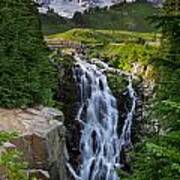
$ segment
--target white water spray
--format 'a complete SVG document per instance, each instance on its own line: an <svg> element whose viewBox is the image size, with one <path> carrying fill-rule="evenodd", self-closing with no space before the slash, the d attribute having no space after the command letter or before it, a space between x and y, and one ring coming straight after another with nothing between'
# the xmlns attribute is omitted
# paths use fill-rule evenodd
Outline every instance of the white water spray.
<svg viewBox="0 0 180 180"><path fill-rule="evenodd" d="M113 69L106 64L101 61L101 65L105 67L101 69L94 64L91 64L84 61L77 55L75 58L77 62L76 66L74 70L74 76L79 87L80 91L80 101L81 105L78 112L76 120L83 124L83 128L81 134L80 144L81 160L81 164L79 168L79 172L75 172L72 167L68 164L69 169L76 180L118 180L119 178L116 172L116 167L121 167L120 160L120 154L124 146L131 145L131 129L133 117L135 110L136 103L136 99L134 90L132 86L132 80L130 74L128 77L129 84L127 87L127 92L131 100L131 107L126 117L122 130L120 137L118 137L117 129L118 123L118 113L116 99L112 94L107 82L107 78L103 72L106 71L112 71ZM124 74L120 70L116 70L119 75Z"/></svg>

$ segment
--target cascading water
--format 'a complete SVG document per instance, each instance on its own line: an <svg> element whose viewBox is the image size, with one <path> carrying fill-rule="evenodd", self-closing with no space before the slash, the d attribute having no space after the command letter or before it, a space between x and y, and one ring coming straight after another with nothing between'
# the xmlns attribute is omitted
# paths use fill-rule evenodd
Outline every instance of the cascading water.
<svg viewBox="0 0 180 180"><path fill-rule="evenodd" d="M84 180L118 180L119 178L116 173L116 168L121 166L120 161L120 154L124 146L127 146L131 144L131 128L136 101L135 93L132 86L131 75L128 76L129 84L127 87L127 92L131 100L131 107L126 117L122 130L120 137L118 137L117 129L118 123L118 113L116 99L112 94L107 82L106 75L102 72L112 70L112 68L102 62L101 63L104 67L100 69L94 64L88 63L77 56L76 59L77 63L74 72L74 76L79 87L80 91L80 107L76 118L83 126L81 134L80 144L81 160L81 164L78 172L75 172L72 167L68 163L67 165L69 168L75 179ZM117 73L122 74L121 70L117 70Z"/></svg>

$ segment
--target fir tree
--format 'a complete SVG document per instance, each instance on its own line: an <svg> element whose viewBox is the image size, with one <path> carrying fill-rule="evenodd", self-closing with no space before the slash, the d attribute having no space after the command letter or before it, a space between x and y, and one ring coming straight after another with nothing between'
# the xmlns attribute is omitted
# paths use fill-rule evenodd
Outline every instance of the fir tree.
<svg viewBox="0 0 180 180"><path fill-rule="evenodd" d="M159 125L161 128L160 132L158 132L151 134L147 134L145 139L143 143L136 145L136 152L134 155L135 160L133 164L134 170L132 177L127 179L138 180L164 180L162 179L173 180L180 179L180 142L179 137L180 133L180 123L179 119L180 115L180 83L179 79L180 75L180 67L179 69L180 61L180 0L166 0L164 4L160 14L153 17L152 20L157 23L158 27L161 28L162 36L160 58L159 54L154 64L159 71L159 79L157 85L156 97L153 108L151 108L151 112L150 119L153 118L158 119Z"/></svg>
<svg viewBox="0 0 180 180"><path fill-rule="evenodd" d="M1 97L0 102L0 106L6 107L10 107L31 106L37 104L48 104L51 100L53 84L53 72L51 67L48 61L48 53L46 49L41 31L41 26L39 18L38 11L36 5L33 0L1 0L0 3L0 95Z"/></svg>
<svg viewBox="0 0 180 180"><path fill-rule="evenodd" d="M154 16L155 23L156 21L157 23L157 27L161 28L162 32L162 50L165 55L166 59L167 60L177 64L180 65L180 57L179 59L180 53L180 45L179 47L180 41L180 1L178 0L166 0L163 5L163 7L160 14L158 16Z"/></svg>

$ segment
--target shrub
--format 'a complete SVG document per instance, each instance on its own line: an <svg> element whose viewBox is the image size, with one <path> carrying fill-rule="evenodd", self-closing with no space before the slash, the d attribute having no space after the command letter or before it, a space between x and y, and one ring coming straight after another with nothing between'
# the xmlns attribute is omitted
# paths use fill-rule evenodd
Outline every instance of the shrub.
<svg viewBox="0 0 180 180"><path fill-rule="evenodd" d="M18 151L15 149L10 149L0 154L0 167L3 167L4 171L5 169L5 174L4 174L8 180L28 180L28 176L26 172L27 164L26 162L22 162L22 153ZM17 137L19 135L15 132L0 132L0 145L4 144L3 143L13 139Z"/></svg>

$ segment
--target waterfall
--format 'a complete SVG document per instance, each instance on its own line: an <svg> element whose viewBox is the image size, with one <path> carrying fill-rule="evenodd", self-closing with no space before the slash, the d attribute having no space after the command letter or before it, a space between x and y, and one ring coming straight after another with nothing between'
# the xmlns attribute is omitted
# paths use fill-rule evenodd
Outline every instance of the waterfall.
<svg viewBox="0 0 180 180"><path fill-rule="evenodd" d="M72 167L68 163L67 165L72 174L76 180L118 180L119 178L116 172L116 168L121 167L120 160L120 154L122 150L125 146L131 145L131 130L132 122L136 104L136 99L134 90L132 86L132 80L130 75L127 76L129 83L127 87L127 92L131 101L131 107L127 114L122 130L120 137L119 137L117 132L118 120L118 114L116 98L113 96L111 91L108 85L106 76L103 71L111 70L113 69L106 64L101 61L101 67L103 64L104 68L99 68L95 65L82 60L80 57L76 56L76 66L74 69L74 77L79 88L80 94L80 107L76 119L78 121L82 124L83 127L81 133L80 145L81 159L81 164L78 172L75 172ZM118 74L122 74L121 70L117 70Z"/></svg>

